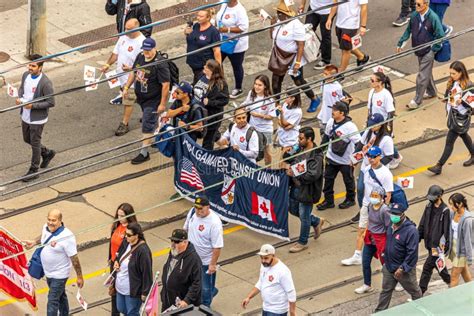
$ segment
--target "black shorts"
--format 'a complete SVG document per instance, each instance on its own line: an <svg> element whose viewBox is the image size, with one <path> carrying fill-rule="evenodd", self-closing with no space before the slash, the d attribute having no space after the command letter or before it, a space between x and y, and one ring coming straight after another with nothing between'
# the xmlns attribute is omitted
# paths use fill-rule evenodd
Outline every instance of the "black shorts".
<svg viewBox="0 0 474 316"><path fill-rule="evenodd" d="M156 111L157 111L156 107L145 106L147 107L142 107L142 112L143 110L142 117L142 133L149 134L150 134L154 133L157 126L157 115Z"/></svg>
<svg viewBox="0 0 474 316"><path fill-rule="evenodd" d="M350 51L352 50L352 37L353 37L358 33L358 29L345 29L336 27L336 33L338 40L339 44L339 48L343 50Z"/></svg>

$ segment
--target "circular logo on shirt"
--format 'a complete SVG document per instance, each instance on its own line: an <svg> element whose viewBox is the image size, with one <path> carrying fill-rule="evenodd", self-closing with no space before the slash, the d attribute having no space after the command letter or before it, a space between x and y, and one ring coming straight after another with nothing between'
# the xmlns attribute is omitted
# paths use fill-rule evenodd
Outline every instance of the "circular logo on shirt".
<svg viewBox="0 0 474 316"><path fill-rule="evenodd" d="M341 131L337 130L339 131L336 131L336 135L339 137L343 135Z"/></svg>
<svg viewBox="0 0 474 316"><path fill-rule="evenodd" d="M205 228L203 224L200 224L198 228L198 230L202 232Z"/></svg>
<svg viewBox="0 0 474 316"><path fill-rule="evenodd" d="M270 281L268 282L273 282L274 278L273 275L269 275L268 280Z"/></svg>
<svg viewBox="0 0 474 316"><path fill-rule="evenodd" d="M229 19L230 18L230 14L226 14L224 17L225 19Z"/></svg>
<svg viewBox="0 0 474 316"><path fill-rule="evenodd" d="M283 36L286 36L288 33L285 29L282 33Z"/></svg>
<svg viewBox="0 0 474 316"><path fill-rule="evenodd" d="M200 35L199 38L199 40L204 41L207 39L207 36L203 35Z"/></svg>
<svg viewBox="0 0 474 316"><path fill-rule="evenodd" d="M262 106L261 109L265 111L266 109L267 111L267 106L265 105L266 106Z"/></svg>
<svg viewBox="0 0 474 316"><path fill-rule="evenodd" d="M332 94L333 97L336 97L337 96L337 92L335 91L333 91Z"/></svg>
<svg viewBox="0 0 474 316"><path fill-rule="evenodd" d="M53 247L54 248L56 246L57 242L56 241L52 241L50 244L52 248Z"/></svg>
<svg viewBox="0 0 474 316"><path fill-rule="evenodd" d="M382 100L377 100L377 106L381 107L382 105Z"/></svg>
<svg viewBox="0 0 474 316"><path fill-rule="evenodd" d="M243 136L240 137L240 142L243 143L245 141L245 137Z"/></svg>
<svg viewBox="0 0 474 316"><path fill-rule="evenodd" d="M133 46L129 46L128 48L128 52L132 52L133 50Z"/></svg>

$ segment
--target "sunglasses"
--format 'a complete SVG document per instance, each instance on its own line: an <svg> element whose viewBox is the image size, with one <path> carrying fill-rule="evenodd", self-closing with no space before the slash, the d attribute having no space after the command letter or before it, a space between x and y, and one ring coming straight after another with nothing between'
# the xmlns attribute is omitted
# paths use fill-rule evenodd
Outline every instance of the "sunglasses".
<svg viewBox="0 0 474 316"><path fill-rule="evenodd" d="M417 7L421 7L425 4L423 3L416 3L416 4Z"/></svg>
<svg viewBox="0 0 474 316"><path fill-rule="evenodd" d="M376 158L380 156L378 155L376 156L372 155L366 154L367 157L371 159L375 159Z"/></svg>
<svg viewBox="0 0 474 316"><path fill-rule="evenodd" d="M177 241L173 240L171 240L172 243L177 244L181 243L183 241L181 240Z"/></svg>
<svg viewBox="0 0 474 316"><path fill-rule="evenodd" d="M127 237L131 237L136 235L132 234L126 233L125 236Z"/></svg>

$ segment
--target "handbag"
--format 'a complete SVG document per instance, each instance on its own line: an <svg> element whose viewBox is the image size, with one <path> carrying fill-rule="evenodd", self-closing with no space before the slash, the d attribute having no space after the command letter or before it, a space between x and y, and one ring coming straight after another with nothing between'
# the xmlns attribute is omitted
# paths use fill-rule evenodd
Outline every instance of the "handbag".
<svg viewBox="0 0 474 316"><path fill-rule="evenodd" d="M276 44L276 40L281 27L280 27L276 33L268 65L268 69L274 74L278 76L284 76L287 72L296 57L296 53L290 53L283 50L279 48Z"/></svg>
<svg viewBox="0 0 474 316"><path fill-rule="evenodd" d="M305 43L303 55L307 62L310 63L315 61L318 59L320 50L320 40L312 29L312 24L305 24Z"/></svg>
<svg viewBox="0 0 474 316"><path fill-rule="evenodd" d="M457 109L451 108L448 112L448 117L447 124L449 129L457 133L458 134L463 134L467 133L470 127L471 119L471 115L469 112L465 114L461 114Z"/></svg>
<svg viewBox="0 0 474 316"><path fill-rule="evenodd" d="M238 39L230 40L227 39L231 38L227 35L221 35L223 41L227 41L223 43L220 46L221 51L227 55L231 55L234 53L236 45L237 45L238 41ZM221 16L219 23L222 23L222 19L227 9L227 4Z"/></svg>
<svg viewBox="0 0 474 316"><path fill-rule="evenodd" d="M441 42L441 49L435 53L434 59L438 62L446 62L450 60L451 58L451 46L449 41L448 40Z"/></svg>
<svg viewBox="0 0 474 316"><path fill-rule="evenodd" d="M45 275L41 260L41 253L44 248L44 246L48 244L52 237L59 235L64 229L64 226L61 226L47 238L43 244L42 243L43 247L37 248L33 254L28 264L28 272L30 276L34 278L39 280Z"/></svg>

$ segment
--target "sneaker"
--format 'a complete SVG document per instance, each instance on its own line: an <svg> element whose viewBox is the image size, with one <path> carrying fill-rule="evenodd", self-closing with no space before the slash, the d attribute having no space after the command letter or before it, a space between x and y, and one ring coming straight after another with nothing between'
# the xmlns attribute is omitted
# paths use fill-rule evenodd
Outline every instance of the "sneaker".
<svg viewBox="0 0 474 316"><path fill-rule="evenodd" d="M355 293L360 294L368 293L373 291L373 288L370 286L363 284L362 286L354 290Z"/></svg>
<svg viewBox="0 0 474 316"><path fill-rule="evenodd" d="M445 32L445 36L450 36L453 31L453 26L447 25L446 24L446 28L447 28Z"/></svg>
<svg viewBox="0 0 474 316"><path fill-rule="evenodd" d="M355 253L352 257L347 259L341 260L341 264L345 266L357 265L361 265L362 264L362 260L361 255L356 255Z"/></svg>
<svg viewBox="0 0 474 316"><path fill-rule="evenodd" d="M229 96L230 99L237 99L239 97L243 94L243 91L240 89L233 89L230 95Z"/></svg>
<svg viewBox="0 0 474 316"><path fill-rule="evenodd" d="M325 220L324 218L320 218L320 221L318 225L314 226L313 225L314 233L314 238L315 240L319 238L321 234L322 228L325 222Z"/></svg>
<svg viewBox="0 0 474 316"><path fill-rule="evenodd" d="M389 169L394 169L398 168L398 167L400 163L403 159L403 157L399 152L399 158L395 159L396 158L392 159L392 160L388 165Z"/></svg>
<svg viewBox="0 0 474 316"><path fill-rule="evenodd" d="M341 209L346 209L351 207L355 205L355 201L353 201L345 199L343 202L338 205L338 208Z"/></svg>
<svg viewBox="0 0 474 316"><path fill-rule="evenodd" d="M326 66L330 64L331 63L327 63L321 60L317 62L314 67L315 70L321 70L325 68Z"/></svg>
<svg viewBox="0 0 474 316"><path fill-rule="evenodd" d="M325 201L318 205L317 204L317 208L319 211L323 211L327 209L333 208L335 207L334 203L328 203L325 199Z"/></svg>
<svg viewBox="0 0 474 316"><path fill-rule="evenodd" d="M181 197L181 196L177 191L176 193L170 196L169 199L170 200L175 200Z"/></svg>
<svg viewBox="0 0 474 316"><path fill-rule="evenodd" d="M317 96L316 95L316 99L312 100L311 101L309 108L307 110L308 113L312 113L316 111L319 106L321 101L319 97Z"/></svg>
<svg viewBox="0 0 474 316"><path fill-rule="evenodd" d="M25 178L21 180L24 182L29 182L31 181L39 178L39 175L35 173L39 172L38 171L37 169L30 168L27 173L23 176Z"/></svg>
<svg viewBox="0 0 474 316"><path fill-rule="evenodd" d="M404 289L400 283L397 283L396 288L395 286L395 290L396 292L400 292L404 290Z"/></svg>
<svg viewBox="0 0 474 316"><path fill-rule="evenodd" d="M290 253L297 253L303 251L309 247L307 245L303 245L299 243L297 243L293 245L289 250Z"/></svg>
<svg viewBox="0 0 474 316"><path fill-rule="evenodd" d="M357 60L357 66L359 67L364 65L370 61L370 56L368 55L364 55L364 58L361 60Z"/></svg>
<svg viewBox="0 0 474 316"><path fill-rule="evenodd" d="M413 110L418 108L421 106L418 104L413 100L411 100L406 106L409 110Z"/></svg>
<svg viewBox="0 0 474 316"><path fill-rule="evenodd" d="M431 96L427 93L425 92L423 96L423 99L431 99L437 97L437 95L433 95Z"/></svg>
<svg viewBox="0 0 474 316"><path fill-rule="evenodd" d="M142 155L144 154L139 153L135 158L131 160L131 164L136 165L143 163L149 160L150 160L150 154L147 154L147 156Z"/></svg>
<svg viewBox="0 0 474 316"><path fill-rule="evenodd" d="M410 20L409 16L399 16L392 24L395 26L400 27L408 23Z"/></svg>
<svg viewBox="0 0 474 316"><path fill-rule="evenodd" d="M47 167L52 159L55 157L56 152L54 150L50 150L45 154L47 155L42 156L42 163L40 164L40 168L47 168Z"/></svg>
<svg viewBox="0 0 474 316"><path fill-rule="evenodd" d="M119 125L119 126L115 132L115 135L118 136L122 136L129 132L129 127L122 122Z"/></svg>
<svg viewBox="0 0 474 316"><path fill-rule="evenodd" d="M441 166L438 162L437 164L431 167L427 168L427 170L435 174L436 175L437 175L441 174L442 170L442 164Z"/></svg>
<svg viewBox="0 0 474 316"><path fill-rule="evenodd" d="M225 221L226 220L221 220L222 224L222 227L226 227L229 226L229 222Z"/></svg>
<svg viewBox="0 0 474 316"><path fill-rule="evenodd" d="M351 223L358 223L360 218L360 212L358 212L355 216L350 219Z"/></svg>
<svg viewBox="0 0 474 316"><path fill-rule="evenodd" d="M471 155L470 159L464 162L463 161L463 166L466 167L470 167L468 166L474 165L474 155Z"/></svg>
<svg viewBox="0 0 474 316"><path fill-rule="evenodd" d="M122 94L120 94L110 100L109 103L113 105L121 105L122 103Z"/></svg>

